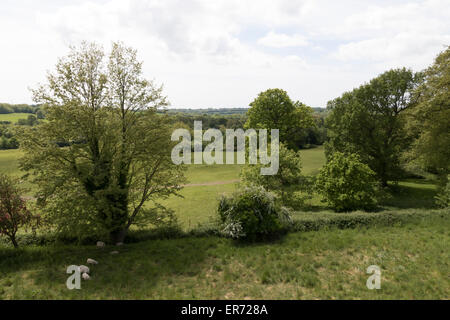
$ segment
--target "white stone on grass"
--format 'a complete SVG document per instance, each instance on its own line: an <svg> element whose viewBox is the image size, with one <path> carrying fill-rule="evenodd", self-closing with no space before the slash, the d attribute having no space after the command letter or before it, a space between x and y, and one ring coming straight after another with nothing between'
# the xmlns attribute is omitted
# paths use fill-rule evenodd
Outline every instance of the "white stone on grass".
<svg viewBox="0 0 450 320"><path fill-rule="evenodd" d="M101 241L98 241L97 243L97 247L105 247L105 243Z"/></svg>
<svg viewBox="0 0 450 320"><path fill-rule="evenodd" d="M119 254L119 251L111 251L110 254Z"/></svg>
<svg viewBox="0 0 450 320"><path fill-rule="evenodd" d="M88 258L87 261L88 264L98 264L98 262L96 260Z"/></svg>
<svg viewBox="0 0 450 320"><path fill-rule="evenodd" d="M83 279L86 280L90 280L90 276L86 273L83 273L82 276Z"/></svg>
<svg viewBox="0 0 450 320"><path fill-rule="evenodd" d="M116 243L116 246L122 246L123 244L123 242L120 242Z"/></svg>

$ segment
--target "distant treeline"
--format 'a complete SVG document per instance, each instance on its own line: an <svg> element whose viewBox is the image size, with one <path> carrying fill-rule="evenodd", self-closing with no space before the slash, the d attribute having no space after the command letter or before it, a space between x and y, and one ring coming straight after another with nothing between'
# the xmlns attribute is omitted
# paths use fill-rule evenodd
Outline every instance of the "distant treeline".
<svg viewBox="0 0 450 320"><path fill-rule="evenodd" d="M245 115L249 108L208 108L200 109L180 108L173 109L168 109L167 112L171 114L174 113L190 114L197 115ZM315 113L325 113L327 108L321 108L315 107L311 109L313 109Z"/></svg>
<svg viewBox="0 0 450 320"><path fill-rule="evenodd" d="M194 121L202 121L203 131L212 128L221 130L225 136L225 129L236 129L243 128L247 120L247 114L248 108L190 109L170 109L165 111L171 116L174 124L193 130ZM316 127L298 130L293 138L297 147L300 149L308 148L315 145L322 145L326 138L326 132L324 124L326 109L318 108L313 108ZM14 104L0 103L0 114L17 113L29 113L30 115L25 119L19 119L14 125L24 125L33 126L40 122L38 121L45 118L44 114L39 105ZM20 147L14 136L10 121L0 121L0 150L5 149L14 149Z"/></svg>
<svg viewBox="0 0 450 320"><path fill-rule="evenodd" d="M18 104L14 104L0 103L0 114L19 113L29 113L36 114L40 109L41 108L37 105Z"/></svg>
<svg viewBox="0 0 450 320"><path fill-rule="evenodd" d="M201 121L203 130L212 128L221 130L225 137L225 129L236 129L243 128L247 120L246 108L228 108L226 109L176 109L168 110L168 112L173 118L173 123L177 123L180 127L184 127L193 131L194 121ZM314 112L315 127L313 127L297 130L292 138L296 147L299 149L309 148L313 146L322 145L326 140L325 117L327 113L327 109L317 108L312 108ZM209 114L205 111L212 111ZM245 110L245 114L241 112Z"/></svg>
<svg viewBox="0 0 450 320"><path fill-rule="evenodd" d="M214 108L198 109L182 108L178 108L176 109L167 109L168 113L181 113L185 114L202 115L234 115L239 114L244 115L248 112L248 108Z"/></svg>

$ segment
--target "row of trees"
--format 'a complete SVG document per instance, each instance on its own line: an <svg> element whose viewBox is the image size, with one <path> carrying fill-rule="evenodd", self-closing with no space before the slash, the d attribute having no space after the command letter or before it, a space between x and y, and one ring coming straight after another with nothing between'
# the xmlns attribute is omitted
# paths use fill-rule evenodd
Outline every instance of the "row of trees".
<svg viewBox="0 0 450 320"><path fill-rule="evenodd" d="M449 94L450 76L450 49L448 48L436 58L435 63L424 71L416 73L406 68L390 70L355 89L328 103L325 125L327 132L327 140L325 144L327 163L320 172L314 185L314 190L321 194L329 205L337 211L345 211L357 209L369 210L375 208L378 198L385 193L389 182L395 182L418 169L437 174L442 191L438 198L440 203L445 205L448 198L448 175L450 171L450 98ZM259 168L250 165L244 168L241 175L245 185L257 185L277 194L282 204L287 205L298 204L300 199L296 199L295 192L312 186L311 181L302 176L300 154L296 152L297 133L314 127L311 109L299 102L292 102L285 91L278 89L270 89L262 93L252 102L246 127L276 129L280 129L280 168L277 176L259 176Z"/></svg>
<svg viewBox="0 0 450 320"><path fill-rule="evenodd" d="M171 132L180 124L161 110L168 104L161 88L142 77L142 63L137 60L136 51L119 43L114 43L110 54L106 56L102 48L94 44L83 43L80 48L73 48L71 54L59 60L55 72L48 74L47 83L33 91L35 101L45 107L46 121L35 127L20 126L18 130L21 146L26 154L21 160L21 167L38 187L37 206L45 210L47 220L58 230L70 235L93 234L108 234L113 242L122 242L131 225L159 221L172 217L171 212L159 204L157 200L178 194L184 180L184 166L172 164L170 151L176 142L171 142ZM449 171L450 130L449 121L450 47L446 49L429 69L418 74L406 69L391 70L330 102L325 122L328 132L326 147L327 163L318 176L315 187L338 212L360 208L369 209L375 205L378 181L383 187L400 178L408 164L436 173L445 185ZM258 166L248 166L242 171L243 183L249 186L249 193L238 193L238 199L222 202L222 220L230 222L230 230L239 232L237 218L252 221L251 228L264 224L263 232L275 230L265 222L278 221L280 226L289 220L289 213L279 205L295 206L298 201L295 196L299 186L311 186L310 181L301 174L301 160L298 151L300 138L309 130L316 128L319 121L311 108L300 102L291 100L284 90L270 89L259 94L251 104L244 128L280 129L280 167L276 176L260 176ZM1 177L0 192L0 226L15 222L26 224L31 218L22 199L7 178ZM267 220L254 219L254 208L267 207ZM276 199L265 193L264 189L276 193ZM242 207L245 212L235 212L235 207ZM5 234L11 233L9 227L0 231ZM444 204L448 197L444 195L439 198Z"/></svg>
<svg viewBox="0 0 450 320"><path fill-rule="evenodd" d="M18 104L14 104L0 103L0 114L17 113L30 113L35 114L39 112L41 108L37 105Z"/></svg>

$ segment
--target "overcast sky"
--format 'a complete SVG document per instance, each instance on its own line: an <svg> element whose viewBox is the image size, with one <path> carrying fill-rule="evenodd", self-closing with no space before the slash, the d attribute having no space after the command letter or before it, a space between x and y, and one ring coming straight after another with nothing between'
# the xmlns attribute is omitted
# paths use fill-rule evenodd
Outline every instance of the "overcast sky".
<svg viewBox="0 0 450 320"><path fill-rule="evenodd" d="M270 88L283 88L293 100L299 100L313 107L325 107L328 101L359 85L392 67L408 67L418 71L431 64L435 56L450 43L450 0L411 1L319 0L246 1L242 0L102 0L94 1L72 0L67 1L45 0L0 0L0 102L19 103L32 103L29 88L45 80L46 70L53 70L57 57L67 54L69 45L85 40L100 42L108 50L111 42L120 40L137 49L140 59L144 61L145 76L165 85L165 92L173 107L201 108L214 107L246 107L260 91Z"/></svg>

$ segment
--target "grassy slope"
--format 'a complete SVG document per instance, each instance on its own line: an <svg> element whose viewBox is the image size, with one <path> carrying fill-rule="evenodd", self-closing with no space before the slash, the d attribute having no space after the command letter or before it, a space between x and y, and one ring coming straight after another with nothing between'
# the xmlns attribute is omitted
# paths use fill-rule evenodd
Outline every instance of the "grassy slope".
<svg viewBox="0 0 450 320"><path fill-rule="evenodd" d="M119 255L109 255L112 248L98 249L92 246L80 247L71 246L59 247L29 247L19 250L0 248L0 298L7 299L227 299L450 299L449 265L450 221L447 214L446 218L429 218L400 226L321 231L290 234L280 241L268 244L236 245L231 240L215 237L156 240L124 245ZM64 286L68 275L64 272L68 265L85 263L87 258L95 258L100 264L91 268L92 279L88 282L82 282L82 289L70 291ZM367 267L374 264L382 267L381 290L370 290L366 289Z"/></svg>
<svg viewBox="0 0 450 320"><path fill-rule="evenodd" d="M110 255L108 249L103 252L91 246L78 247L74 246L27 247L19 251L0 246L0 298L199 298L212 299L219 298L288 299L311 298L399 298L403 299L434 298L450 298L448 273L449 265L448 249L450 224L448 219L437 218L406 226L363 228L344 230L322 230L315 232L293 233L277 243L239 246L229 240L214 237L148 241L126 245L117 256ZM170 198L166 203L176 211L184 227L188 229L214 215L217 197L224 192L233 192L235 183L215 185L186 187L182 192L186 199ZM399 183L396 195L382 204L387 208L393 210L413 208L431 208L435 185L422 180L410 180ZM233 181L239 178L239 166L217 166L191 165L187 173L189 183L201 183L217 181ZM83 264L88 257L100 260L100 265L93 267L91 282L83 282L83 289L79 291L68 291L65 286L65 268L71 264ZM315 173L324 162L323 148L302 151L305 174ZM21 152L16 150L0 151L0 171L18 176L17 159ZM372 263L382 267L382 290L370 291L365 287L366 275L365 270ZM321 206L316 209L324 212L325 207ZM315 215L314 211L304 214Z"/></svg>

